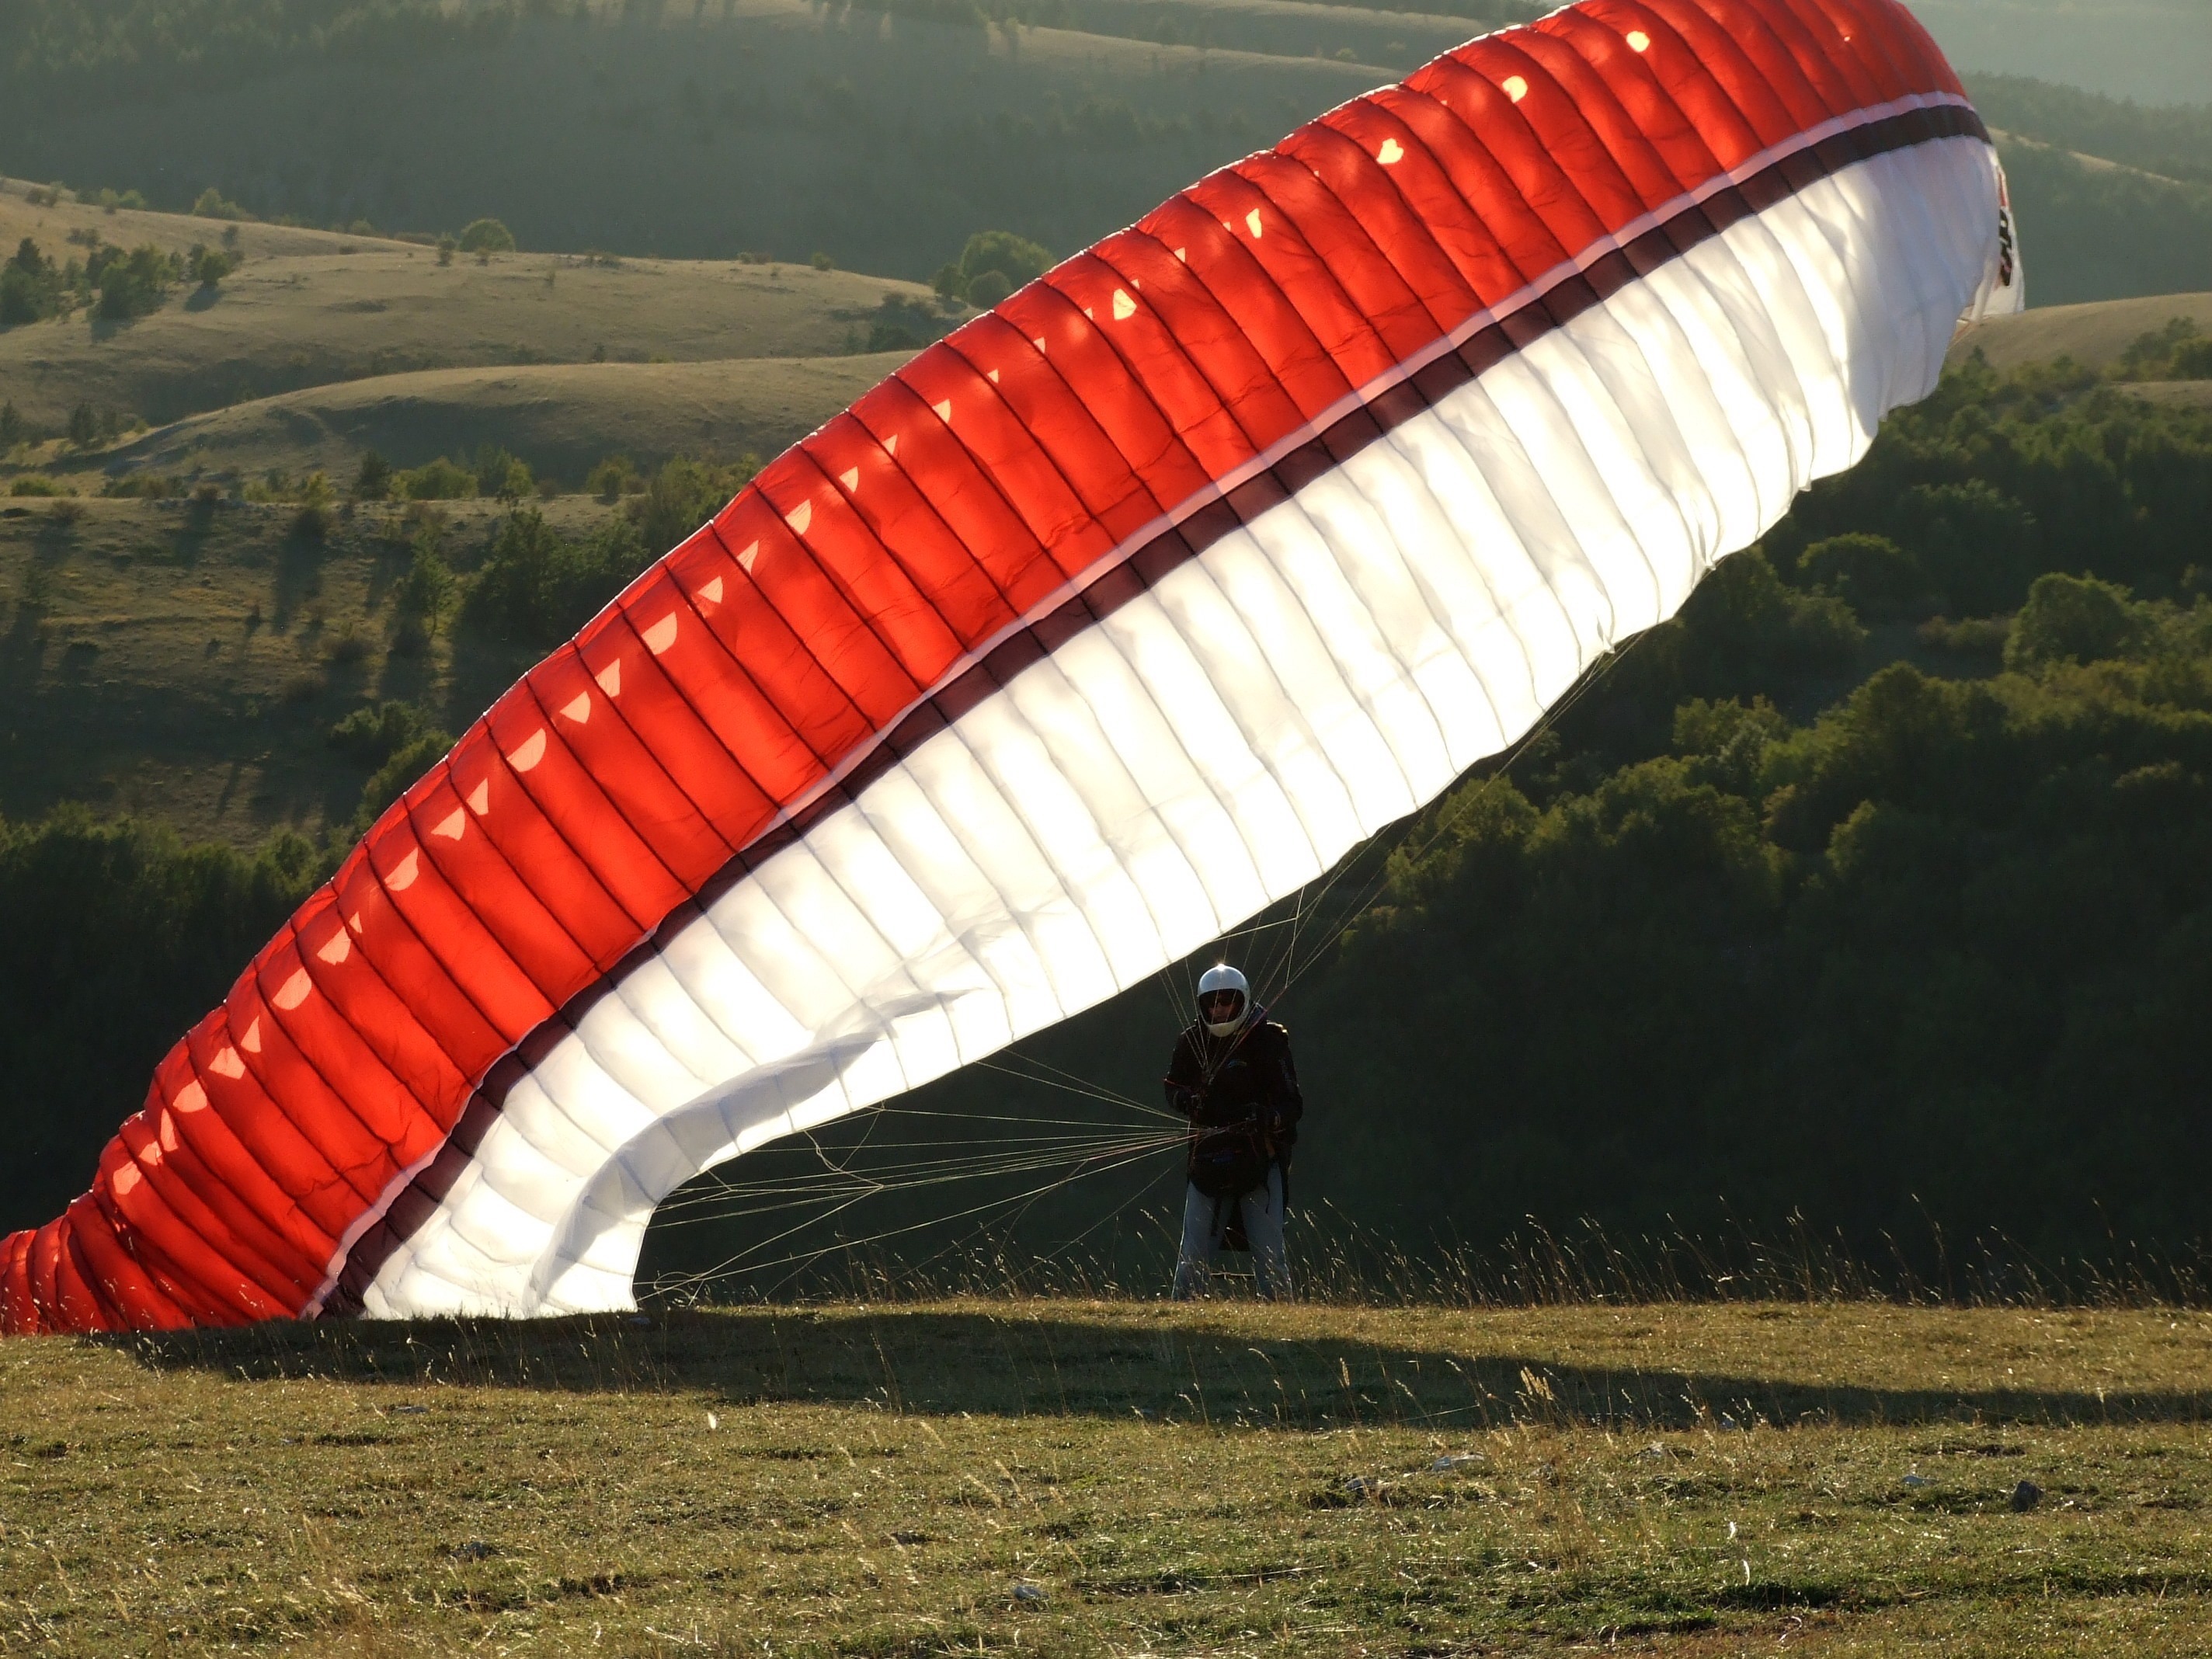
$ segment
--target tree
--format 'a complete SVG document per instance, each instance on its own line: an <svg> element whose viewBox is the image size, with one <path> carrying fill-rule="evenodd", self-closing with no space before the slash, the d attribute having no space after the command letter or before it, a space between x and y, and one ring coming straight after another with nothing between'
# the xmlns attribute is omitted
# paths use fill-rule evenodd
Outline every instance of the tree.
<svg viewBox="0 0 2212 1659"><path fill-rule="evenodd" d="M67 434L70 443L81 448L88 447L97 441L99 432L98 416L89 402L80 402L72 410L69 418Z"/></svg>
<svg viewBox="0 0 2212 1659"><path fill-rule="evenodd" d="M532 493L534 483L529 468L522 461L498 446L486 445L478 450L474 467L477 494L499 500L511 508L525 496Z"/></svg>
<svg viewBox="0 0 2212 1659"><path fill-rule="evenodd" d="M219 220L239 221L251 217L238 204L224 198L218 189L210 185L200 193L191 210L193 216Z"/></svg>
<svg viewBox="0 0 2212 1659"><path fill-rule="evenodd" d="M195 244L187 254L185 266L188 275L203 289L213 289L234 269L234 260L228 252Z"/></svg>
<svg viewBox="0 0 2212 1659"><path fill-rule="evenodd" d="M461 252L478 254L514 252L517 246L515 240L504 223L495 218L482 217L470 222L461 232L457 246Z"/></svg>
<svg viewBox="0 0 2212 1659"><path fill-rule="evenodd" d="M1009 231L992 230L972 234L963 247L957 268L963 285L962 293L970 304L984 308L995 304L1018 288L1042 275L1053 262L1052 255L1042 246Z"/></svg>
<svg viewBox="0 0 2212 1659"><path fill-rule="evenodd" d="M2004 653L2008 667L2021 668L2064 661L2090 662L2118 655L2135 637L2140 625L2130 605L2128 589L2094 578L2051 573L2036 578L2014 623Z"/></svg>
<svg viewBox="0 0 2212 1659"><path fill-rule="evenodd" d="M437 536L427 530L416 538L408 570L395 590L395 610L401 617L419 623L429 635L435 635L449 607L456 584L454 574L441 556Z"/></svg>
<svg viewBox="0 0 2212 1659"><path fill-rule="evenodd" d="M629 509L639 526L648 550L656 556L675 547L726 505L757 469L757 462L748 454L732 466L715 466L679 455L663 465Z"/></svg>
<svg viewBox="0 0 2212 1659"><path fill-rule="evenodd" d="M357 499L364 501L384 500L390 495L395 470L378 452L370 449L362 455L353 490Z"/></svg>

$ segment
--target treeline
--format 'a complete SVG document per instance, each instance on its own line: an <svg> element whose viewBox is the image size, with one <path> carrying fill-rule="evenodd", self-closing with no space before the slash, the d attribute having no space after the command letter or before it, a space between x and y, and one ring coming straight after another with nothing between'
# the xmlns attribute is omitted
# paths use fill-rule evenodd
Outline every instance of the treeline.
<svg viewBox="0 0 2212 1659"><path fill-rule="evenodd" d="M2095 166L2055 144L2015 138L1999 143L2021 234L2030 303L2038 306L2199 290L2212 282L2212 185L2168 179L2135 170Z"/></svg>
<svg viewBox="0 0 2212 1659"><path fill-rule="evenodd" d="M31 824L0 821L0 1041L9 1079L0 1099L0 1229L45 1220L88 1182L99 1147L118 1122L142 1102L155 1065L175 1038L221 999L242 967L324 872L325 851L297 836L280 834L256 855L219 846L185 846L167 827L144 821L102 822L71 806Z"/></svg>
<svg viewBox="0 0 2212 1659"><path fill-rule="evenodd" d="M1973 72L1964 78L1978 110L1991 126L2177 179L2212 184L2212 107L2205 105L2148 106L2025 76Z"/></svg>
<svg viewBox="0 0 2212 1659"><path fill-rule="evenodd" d="M156 309L177 284L188 279L206 289L216 285L234 269L234 258L223 250L195 244L185 254L167 252L149 242L128 252L106 242L94 233L72 233L72 241L82 241L87 249L82 258L59 259L46 252L32 237L25 236L0 270L0 328L31 323L84 307L107 320L123 320Z"/></svg>

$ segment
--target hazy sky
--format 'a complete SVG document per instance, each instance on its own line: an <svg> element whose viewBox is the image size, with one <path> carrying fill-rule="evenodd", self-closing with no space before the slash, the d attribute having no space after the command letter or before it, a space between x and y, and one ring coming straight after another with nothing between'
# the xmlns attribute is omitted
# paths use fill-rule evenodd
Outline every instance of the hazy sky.
<svg viewBox="0 0 2212 1659"><path fill-rule="evenodd" d="M2212 103L2212 0L1906 0L1959 68L2024 74L2150 103Z"/></svg>

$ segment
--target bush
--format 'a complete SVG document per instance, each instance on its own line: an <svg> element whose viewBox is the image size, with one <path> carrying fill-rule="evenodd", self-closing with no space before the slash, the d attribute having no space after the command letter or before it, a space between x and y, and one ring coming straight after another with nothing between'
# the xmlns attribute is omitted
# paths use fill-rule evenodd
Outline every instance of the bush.
<svg viewBox="0 0 2212 1659"><path fill-rule="evenodd" d="M217 220L237 222L248 219L252 216L236 204L225 198L217 188L210 186L200 192L191 210L193 216Z"/></svg>
<svg viewBox="0 0 2212 1659"><path fill-rule="evenodd" d="M511 506L532 492L533 482L528 466L501 447L488 444L478 449L473 467L477 494L499 500Z"/></svg>
<svg viewBox="0 0 2212 1659"><path fill-rule="evenodd" d="M52 479L36 474L27 474L17 477L11 482L9 491L10 496L19 498L44 497L60 497L68 493L64 487Z"/></svg>
<svg viewBox="0 0 2212 1659"><path fill-rule="evenodd" d="M2007 667L2023 668L2069 660L2091 662L2117 655L2137 637L2141 626L2126 588L2094 578L2053 573L2036 578L2014 623L2003 651Z"/></svg>
<svg viewBox="0 0 2212 1659"><path fill-rule="evenodd" d="M32 322L56 313L62 308L66 289L65 273L44 255L33 238L22 237L14 255L0 270L0 326L12 326Z"/></svg>
<svg viewBox="0 0 2212 1659"><path fill-rule="evenodd" d="M125 254L119 250L100 247L87 263L88 276L98 290L100 316L114 321L127 319L155 309L183 272L182 259L146 243Z"/></svg>
<svg viewBox="0 0 2212 1659"><path fill-rule="evenodd" d="M580 542L563 538L544 523L542 514L532 509L511 515L460 605L460 625L488 636L550 647L574 634L651 560L646 546L628 519L616 518L597 535Z"/></svg>
<svg viewBox="0 0 2212 1659"><path fill-rule="evenodd" d="M813 269L818 271L829 271L835 269L835 264L830 255L824 252L817 251L811 256L810 264Z"/></svg>
<svg viewBox="0 0 2212 1659"><path fill-rule="evenodd" d="M473 253L515 252L517 245L514 238L503 223L495 218L482 217L469 223L462 231L457 243L459 251Z"/></svg>
<svg viewBox="0 0 2212 1659"><path fill-rule="evenodd" d="M610 504L623 494L643 489L645 483L629 456L617 454L605 457L588 471L586 482L586 492Z"/></svg>
<svg viewBox="0 0 2212 1659"><path fill-rule="evenodd" d="M639 526L647 550L655 557L676 546L721 509L758 469L757 460L748 455L732 465L716 466L678 456L663 465L629 510Z"/></svg>
<svg viewBox="0 0 2212 1659"><path fill-rule="evenodd" d="M364 783L357 822L364 831L400 795L451 750L454 739L444 731L433 727L425 730L398 749Z"/></svg>
<svg viewBox="0 0 2212 1659"><path fill-rule="evenodd" d="M301 488L298 507L293 520L294 533L306 539L320 539L326 536L332 524L335 494L324 471L317 471L310 474Z"/></svg>
<svg viewBox="0 0 2212 1659"><path fill-rule="evenodd" d="M1923 606L1928 585L1917 560L1887 537L1863 532L1851 532L1814 543L1800 557L1799 572L1818 589L1843 599L1864 618L1875 621L1894 620Z"/></svg>
<svg viewBox="0 0 2212 1659"><path fill-rule="evenodd" d="M451 266L457 245L451 235L441 235L436 242L436 262L441 267Z"/></svg>
<svg viewBox="0 0 2212 1659"><path fill-rule="evenodd" d="M416 501L466 499L477 494L476 475L446 459L441 457L418 468L397 475L399 493L408 500Z"/></svg>
<svg viewBox="0 0 2212 1659"><path fill-rule="evenodd" d="M408 702L394 700L356 709L331 727L326 739L331 748L373 769L380 768L395 753L438 729L429 712Z"/></svg>
<svg viewBox="0 0 2212 1659"><path fill-rule="evenodd" d="M71 443L80 447L88 447L98 441L100 430L98 416L88 402L82 402L72 410L67 426L67 436Z"/></svg>
<svg viewBox="0 0 2212 1659"><path fill-rule="evenodd" d="M235 261L230 254L220 249L210 249L196 243L186 255L185 269L189 276L203 289L215 287L235 269Z"/></svg>
<svg viewBox="0 0 2212 1659"><path fill-rule="evenodd" d="M428 635L434 635L450 606L456 578L439 550L437 536L426 532L416 543L409 568L394 592L395 615L420 625Z"/></svg>
<svg viewBox="0 0 2212 1659"><path fill-rule="evenodd" d="M386 499L391 495L395 474L391 464L373 449L363 453L353 489L356 499L363 501L379 501Z"/></svg>
<svg viewBox="0 0 2212 1659"><path fill-rule="evenodd" d="M0 453L5 453L24 441L28 434L27 428L12 400L0 401Z"/></svg>
<svg viewBox="0 0 2212 1659"><path fill-rule="evenodd" d="M994 230L975 233L968 239L957 265L940 270L935 284L939 294L963 299L981 309L998 303L1015 289L1042 275L1052 264L1052 255L1042 246L1010 232Z"/></svg>

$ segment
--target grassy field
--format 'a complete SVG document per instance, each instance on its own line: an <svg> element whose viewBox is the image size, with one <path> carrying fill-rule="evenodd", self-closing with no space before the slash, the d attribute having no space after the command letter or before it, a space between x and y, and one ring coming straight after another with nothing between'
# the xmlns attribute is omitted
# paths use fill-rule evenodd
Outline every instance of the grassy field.
<svg viewBox="0 0 2212 1659"><path fill-rule="evenodd" d="M2176 317L2188 318L2201 330L2212 331L2212 292L2168 295L2045 307L1987 319L1961 335L1950 348L1949 361L1955 364L1980 349L1993 366L2003 369L2066 356L2084 366L2102 368L2117 360L2131 343Z"/></svg>
<svg viewBox="0 0 2212 1659"><path fill-rule="evenodd" d="M587 363L392 374L256 400L169 423L100 453L97 464L109 472L172 476L234 471L251 477L274 467L295 475L320 467L334 477L351 477L365 450L374 449L397 466L416 466L441 455L467 457L488 442L526 457L536 471L575 484L601 457L617 451L647 466L676 454L771 457L837 413L906 359L902 351L822 358L758 358L672 363Z"/></svg>
<svg viewBox="0 0 2212 1659"><path fill-rule="evenodd" d="M2212 1651L2205 1552L2212 1317L2183 1312L1909 1310L1878 1304L1638 1306L1479 1312L1060 1301L679 1312L554 1322L282 1327L112 1340L22 1340L0 1350L0 1644L24 1651L574 1652L1455 1654L1491 1652L2093 1654Z"/></svg>
<svg viewBox="0 0 2212 1659"><path fill-rule="evenodd" d="M397 242L247 226L243 240L244 264L214 290L179 289L161 310L119 325L79 314L0 331L0 384L27 422L58 431L79 403L159 423L260 398L412 371L537 364L648 363L838 356L863 347L884 300L933 309L933 295L915 284L798 265L506 253L440 266L433 249ZM222 225L184 216L31 205L20 182L0 182L0 242L31 236L51 258L75 252L64 238L88 230L118 246L216 244Z"/></svg>

